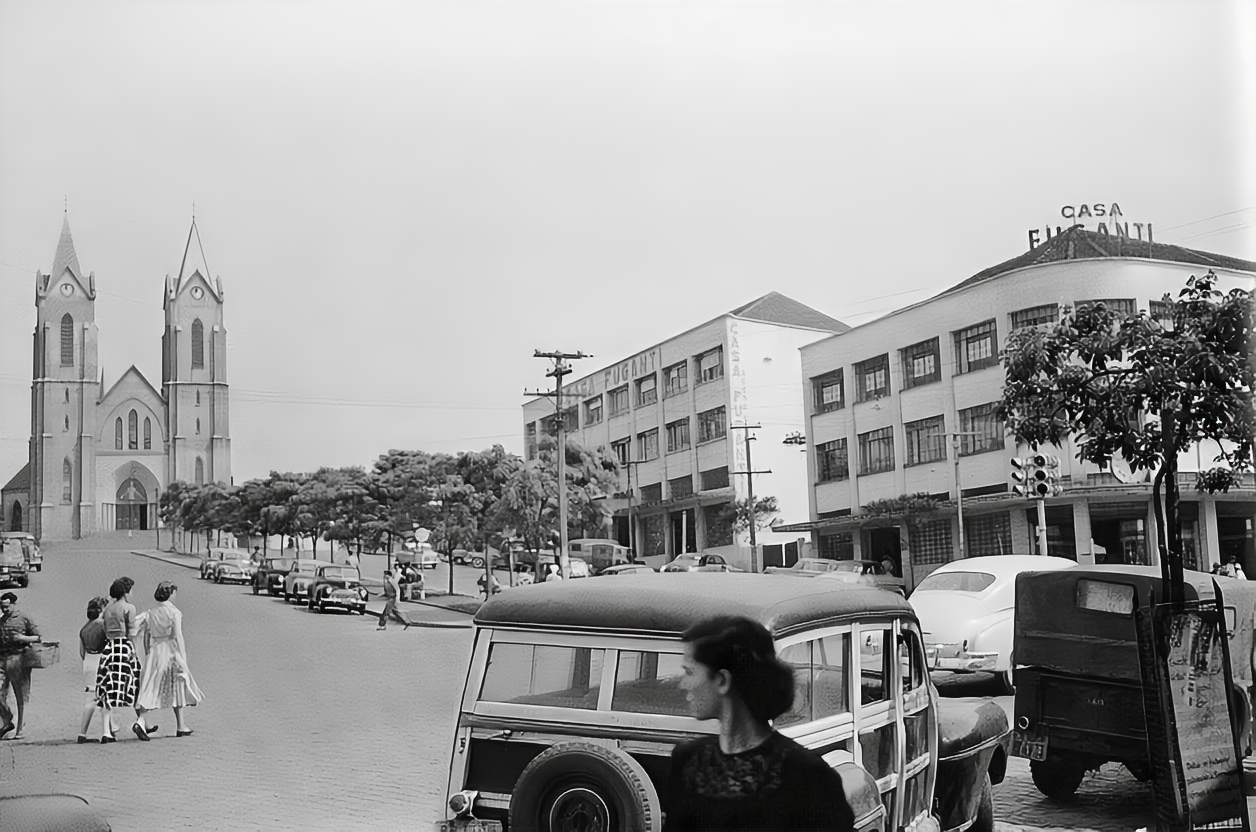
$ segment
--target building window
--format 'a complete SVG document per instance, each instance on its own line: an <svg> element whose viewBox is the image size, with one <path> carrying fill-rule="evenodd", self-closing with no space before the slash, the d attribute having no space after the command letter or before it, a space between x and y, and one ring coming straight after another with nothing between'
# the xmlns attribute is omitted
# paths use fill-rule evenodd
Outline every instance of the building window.
<svg viewBox="0 0 1256 832"><path fill-rule="evenodd" d="M855 371L857 387L857 401L865 401L870 399L888 395L890 391L889 379L888 353L880 356L855 364Z"/></svg>
<svg viewBox="0 0 1256 832"><path fill-rule="evenodd" d="M653 483L641 487L641 498L643 503L657 503L662 501L662 483Z"/></svg>
<svg viewBox="0 0 1256 832"><path fill-rule="evenodd" d="M909 527L909 537L912 561L916 564L941 564L950 560L952 552L952 533L949 518L929 521L922 521Z"/></svg>
<svg viewBox="0 0 1256 832"><path fill-rule="evenodd" d="M621 466L627 466L630 460L630 438L625 438L621 440L613 441L611 445L612 452L615 456Z"/></svg>
<svg viewBox="0 0 1256 832"><path fill-rule="evenodd" d="M1004 449L1004 424L996 412L996 402L959 410L960 428L960 455L965 456L985 452Z"/></svg>
<svg viewBox="0 0 1256 832"><path fill-rule="evenodd" d="M721 504L717 505L705 506L702 508L706 547L711 548L733 544L733 534L731 523L721 518L721 514L729 504Z"/></svg>
<svg viewBox="0 0 1256 832"><path fill-rule="evenodd" d="M638 407L653 404L657 401L657 378L656 374L651 374L636 381L637 396L636 397Z"/></svg>
<svg viewBox="0 0 1256 832"><path fill-rule="evenodd" d="M692 474L668 480L668 488L670 497L674 499L682 498L694 494Z"/></svg>
<svg viewBox="0 0 1256 832"><path fill-rule="evenodd" d="M956 372L961 374L991 366L997 365L999 359L997 342L996 322L992 319L982 323L953 333L956 353Z"/></svg>
<svg viewBox="0 0 1256 832"><path fill-rule="evenodd" d="M144 425L143 438L144 442L143 447L146 451L151 449L151 419L147 416L144 421Z"/></svg>
<svg viewBox="0 0 1256 832"><path fill-rule="evenodd" d="M64 391L64 399L63 399L65 403L69 403L70 399L69 394L69 388L67 387Z"/></svg>
<svg viewBox="0 0 1256 832"><path fill-rule="evenodd" d="M696 357L697 367L697 384L704 384L722 378L724 374L723 359L723 347L720 346L701 354Z"/></svg>
<svg viewBox="0 0 1256 832"><path fill-rule="evenodd" d="M115 450L123 450L123 422L121 417L118 417L115 422Z"/></svg>
<svg viewBox="0 0 1256 832"><path fill-rule="evenodd" d="M196 393L195 403L198 408L201 404L201 392L198 390Z"/></svg>
<svg viewBox="0 0 1256 832"><path fill-rule="evenodd" d="M691 448L689 417L666 424L667 444L667 451L671 453Z"/></svg>
<svg viewBox="0 0 1256 832"><path fill-rule="evenodd" d="M887 427L859 435L859 442L860 464L859 473L863 475L893 470L895 466L893 439L893 431L891 427Z"/></svg>
<svg viewBox="0 0 1256 832"><path fill-rule="evenodd" d="M729 485L729 475L728 468L726 466L718 468L700 472L701 490L706 491L727 488Z"/></svg>
<svg viewBox="0 0 1256 832"><path fill-rule="evenodd" d="M663 555L665 551L665 518L663 514L658 514L642 517L642 537L640 541L642 548L642 555L647 556Z"/></svg>
<svg viewBox="0 0 1256 832"><path fill-rule="evenodd" d="M1013 553L1010 526L1010 515L1006 512L980 515L965 515L965 542L968 552L960 555L966 557L1005 555Z"/></svg>
<svg viewBox="0 0 1256 832"><path fill-rule="evenodd" d="M198 436L201 431L201 421L198 417L195 421L195 432Z"/></svg>
<svg viewBox="0 0 1256 832"><path fill-rule="evenodd" d="M1171 325L1173 321L1173 317L1170 304L1164 301L1153 300L1149 302L1149 317L1163 326Z"/></svg>
<svg viewBox="0 0 1256 832"><path fill-rule="evenodd" d="M939 343L937 337L912 345L901 350L905 390L906 389L940 380Z"/></svg>
<svg viewBox="0 0 1256 832"><path fill-rule="evenodd" d="M1014 311L1010 315L1012 330L1035 326L1053 325L1059 321L1059 310L1057 304L1047 304Z"/></svg>
<svg viewBox="0 0 1256 832"><path fill-rule="evenodd" d="M63 431L68 433L69 429L69 419L67 414L63 418Z"/></svg>
<svg viewBox="0 0 1256 832"><path fill-rule="evenodd" d="M643 460L651 460L657 458L659 454L658 435L659 433L657 428L638 434L638 459Z"/></svg>
<svg viewBox="0 0 1256 832"><path fill-rule="evenodd" d="M906 447L906 466L914 465L946 459L944 418L939 416L919 420L904 423Z"/></svg>
<svg viewBox="0 0 1256 832"><path fill-rule="evenodd" d="M853 533L847 532L839 532L839 533L821 534L818 541L820 557L835 560L850 560L854 558L854 546Z"/></svg>
<svg viewBox="0 0 1256 832"><path fill-rule="evenodd" d="M586 426L601 423L603 416L603 400L601 395L585 401L585 422Z"/></svg>
<svg viewBox="0 0 1256 832"><path fill-rule="evenodd" d="M204 330L202 322L198 318L193 321L191 329L191 354L192 368L204 368Z"/></svg>
<svg viewBox="0 0 1256 832"><path fill-rule="evenodd" d="M204 484L204 480L205 476L204 471L204 464L202 458L197 457L195 463L195 485L199 486Z"/></svg>
<svg viewBox="0 0 1256 832"><path fill-rule="evenodd" d="M1075 309L1079 311L1085 308L1103 304L1107 309L1116 313L1118 317L1127 318L1136 315L1136 303L1134 299L1090 299L1075 301Z"/></svg>
<svg viewBox="0 0 1256 832"><path fill-rule="evenodd" d="M822 413L844 408L844 392L843 371L840 369L835 371L812 379L815 412Z"/></svg>
<svg viewBox="0 0 1256 832"><path fill-rule="evenodd" d="M73 366L74 362L74 325L72 316L67 312L61 319L61 351L60 362L61 366Z"/></svg>
<svg viewBox="0 0 1256 832"><path fill-rule="evenodd" d="M136 410L131 410L128 415L128 441L127 446L129 450L134 450L138 449L138 418Z"/></svg>
<svg viewBox="0 0 1256 832"><path fill-rule="evenodd" d="M578 406L573 405L562 412L564 431L569 433L578 430L579 425L578 416Z"/></svg>
<svg viewBox="0 0 1256 832"><path fill-rule="evenodd" d="M537 454L537 423L534 421L525 424L525 450L527 460L532 460L536 458Z"/></svg>
<svg viewBox="0 0 1256 832"><path fill-rule="evenodd" d="M63 480L62 503L67 505L72 503L73 472L73 465L67 457L63 462Z"/></svg>
<svg viewBox="0 0 1256 832"><path fill-rule="evenodd" d="M842 438L817 445L817 469L819 481L825 482L849 479L847 440Z"/></svg>
<svg viewBox="0 0 1256 832"><path fill-rule="evenodd" d="M726 433L725 407L722 406L711 410L703 412L698 415L699 421L699 435L698 442L702 443L715 440L724 437Z"/></svg>
<svg viewBox="0 0 1256 832"><path fill-rule="evenodd" d="M664 369L664 397L667 398L687 391L687 362L682 361Z"/></svg>
<svg viewBox="0 0 1256 832"><path fill-rule="evenodd" d="M625 384L608 392L607 395L609 399L609 411L611 418L629 411L628 390L628 386Z"/></svg>

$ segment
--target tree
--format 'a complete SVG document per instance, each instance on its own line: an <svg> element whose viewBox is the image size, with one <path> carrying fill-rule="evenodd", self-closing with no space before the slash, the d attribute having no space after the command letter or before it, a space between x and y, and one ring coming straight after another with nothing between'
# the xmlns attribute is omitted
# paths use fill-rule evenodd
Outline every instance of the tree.
<svg viewBox="0 0 1256 832"><path fill-rule="evenodd" d="M721 522L729 524L735 533L743 533L749 530L752 523L757 531L767 528L780 511L777 498L773 496L755 498L753 509L748 498L739 499L725 505L719 516Z"/></svg>
<svg viewBox="0 0 1256 832"><path fill-rule="evenodd" d="M1252 353L1253 313L1251 291L1236 289L1224 294L1215 288L1217 277L1211 270L1204 277L1190 277L1176 300L1164 295L1165 313L1152 318L1145 313L1124 317L1100 303L1067 312L1059 324L1047 330L1029 328L1013 331L1003 354L1007 377L999 412L1016 438L1034 448L1043 443L1058 445L1070 435L1078 449L1078 458L1103 466L1118 452L1134 469L1154 470L1153 501L1157 522L1169 537L1160 541L1162 572L1176 600L1182 584L1181 530L1177 514L1176 460L1179 453L1201 443L1216 443L1216 467L1199 473L1195 488L1212 493L1229 490L1252 464L1255 423L1252 400L1256 371Z"/></svg>
<svg viewBox="0 0 1256 832"><path fill-rule="evenodd" d="M184 481L179 480L170 483L158 498L158 513L160 521L173 530L182 530L182 511L184 502L189 498L195 488ZM172 551L177 550L177 546L172 535Z"/></svg>

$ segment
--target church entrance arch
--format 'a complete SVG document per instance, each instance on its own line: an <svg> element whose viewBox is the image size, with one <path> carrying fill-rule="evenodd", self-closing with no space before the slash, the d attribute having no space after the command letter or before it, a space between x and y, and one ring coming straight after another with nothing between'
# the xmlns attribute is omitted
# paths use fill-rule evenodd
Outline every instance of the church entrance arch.
<svg viewBox="0 0 1256 832"><path fill-rule="evenodd" d="M155 527L158 496L162 490L160 482L142 461L136 460L119 465L114 471L115 491L112 502L103 506L101 528L112 528L120 530L148 530Z"/></svg>
<svg viewBox="0 0 1256 832"><path fill-rule="evenodd" d="M116 501L116 529L129 529L144 530L148 529L148 496L143 484L134 477L128 477L118 489Z"/></svg>

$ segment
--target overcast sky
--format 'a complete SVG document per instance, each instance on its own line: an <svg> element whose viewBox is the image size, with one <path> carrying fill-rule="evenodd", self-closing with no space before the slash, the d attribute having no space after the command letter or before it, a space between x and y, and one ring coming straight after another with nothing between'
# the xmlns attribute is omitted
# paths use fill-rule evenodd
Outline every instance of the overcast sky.
<svg viewBox="0 0 1256 832"><path fill-rule="evenodd" d="M682 2L69 2L0 0L0 484L27 458L35 270L50 271L66 204L81 267L96 275L100 356L108 388L132 363L159 386L162 281L178 269L194 206L209 269L224 284L235 482L277 471L369 463L391 447L453 452L499 444L520 452L523 390L550 386L534 348L592 352L577 370L588 373L775 289L853 325L917 301L1028 248L1027 229L1064 223L1062 206L1117 202L1127 220L1154 223L1156 240L1255 260L1253 4L1241 2Z"/></svg>

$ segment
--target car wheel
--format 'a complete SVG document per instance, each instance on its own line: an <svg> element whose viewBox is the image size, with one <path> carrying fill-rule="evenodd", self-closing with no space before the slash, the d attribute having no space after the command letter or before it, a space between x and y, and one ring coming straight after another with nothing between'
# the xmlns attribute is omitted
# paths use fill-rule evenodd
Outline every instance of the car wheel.
<svg viewBox="0 0 1256 832"><path fill-rule="evenodd" d="M656 831L661 829L661 808L657 793L645 770L631 757L617 750L589 743L576 742L551 746L536 757L524 768L513 790L509 808L509 826L512 832L572 832L589 829Z"/></svg>
<svg viewBox="0 0 1256 832"><path fill-rule="evenodd" d="M471 560L472 567L479 569L484 567L486 561L481 557L473 557Z"/></svg>
<svg viewBox="0 0 1256 832"><path fill-rule="evenodd" d="M1034 785L1044 796L1057 800L1068 798L1076 792L1087 770L1085 765L1069 760L1056 757L1041 761L1030 760L1031 775Z"/></svg>
<svg viewBox="0 0 1256 832"><path fill-rule="evenodd" d="M970 832L994 832L994 812L992 798L992 786L988 773L983 777L982 790L977 809L977 813L973 823L969 828Z"/></svg>

